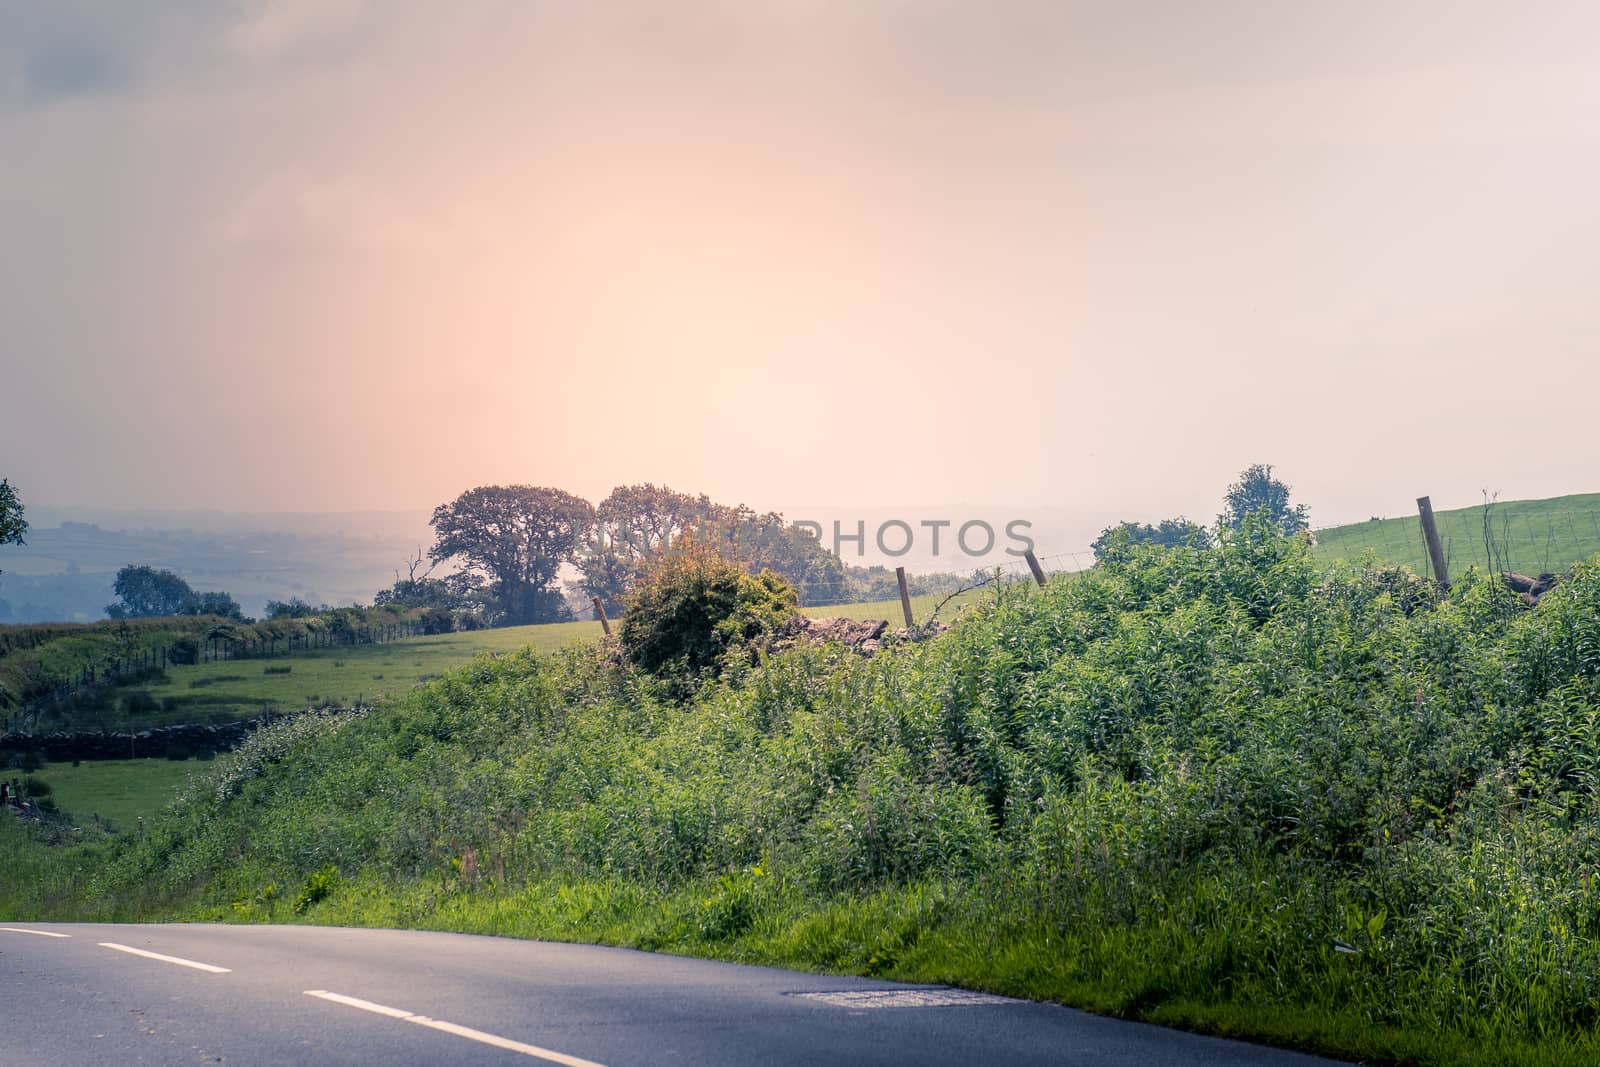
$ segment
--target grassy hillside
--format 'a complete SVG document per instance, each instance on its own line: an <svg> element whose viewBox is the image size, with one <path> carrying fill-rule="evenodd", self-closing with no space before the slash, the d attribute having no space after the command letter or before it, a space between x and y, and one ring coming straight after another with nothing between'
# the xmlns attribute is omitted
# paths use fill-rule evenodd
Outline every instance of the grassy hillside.
<svg viewBox="0 0 1600 1067"><path fill-rule="evenodd" d="M1534 575L1547 571L1559 571L1574 562L1600 552L1600 494L1585 494L1538 500L1495 503L1489 510L1491 541L1500 567ZM1355 559L1370 548L1380 559L1410 567L1420 574L1425 572L1426 553L1417 516L1412 516L1355 524L1318 531L1316 555L1324 560ZM1452 577L1472 565L1490 567L1482 506L1435 512Z"/></svg>
<svg viewBox="0 0 1600 1067"><path fill-rule="evenodd" d="M292 655L167 667L165 681L120 690L124 699L139 691L156 704L135 716L139 726L251 717L266 708L282 711L321 706L349 706L358 702L375 703L407 692L418 684L486 653L500 654L530 647L541 652L591 640L601 632L597 621L493 629L414 638L379 644L297 651Z"/></svg>
<svg viewBox="0 0 1600 1067"><path fill-rule="evenodd" d="M611 942L731 958L962 984L1386 1063L1594 1063L1600 1056L1600 763L1600 561L1587 565L1530 611L1490 580L1461 580L1443 601L1404 573L1319 566L1302 545L1253 531L1216 550L1133 550L1044 590L1014 584L977 606L950 635L862 660L836 648L796 649L674 704L656 683L588 649L482 658L368 715L304 715L259 733L141 836L86 839L0 820L0 918L207 918L389 924Z"/></svg>

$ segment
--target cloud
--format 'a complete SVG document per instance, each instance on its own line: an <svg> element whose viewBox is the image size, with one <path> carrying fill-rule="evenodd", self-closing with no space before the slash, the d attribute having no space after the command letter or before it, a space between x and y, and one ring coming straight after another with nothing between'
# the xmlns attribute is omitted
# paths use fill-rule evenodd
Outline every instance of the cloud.
<svg viewBox="0 0 1600 1067"><path fill-rule="evenodd" d="M367 30L378 24L378 15L398 14L399 0L392 0L383 13L365 0L146 0L136 3L107 3L94 0L46 0L37 4L0 4L0 108L38 108L69 99L134 95L157 86L201 79L211 84L238 80L241 56L254 68L306 60L337 62L347 57Z"/></svg>
<svg viewBox="0 0 1600 1067"><path fill-rule="evenodd" d="M0 106L37 108L68 99L126 94L145 88L168 70L201 63L213 50L208 43L231 16L226 6L209 0L152 0L140 3L102 3L91 0L49 0L45 3L0 5Z"/></svg>
<svg viewBox="0 0 1600 1067"><path fill-rule="evenodd" d="M236 50L254 59L263 60L298 54L349 35L359 27L368 11L366 0L254 0L228 32L228 40Z"/></svg>
<svg viewBox="0 0 1600 1067"><path fill-rule="evenodd" d="M124 58L101 48L95 41L67 38L35 50L23 58L24 88L32 99L45 99L83 95L112 91L126 87L132 74Z"/></svg>
<svg viewBox="0 0 1600 1067"><path fill-rule="evenodd" d="M0 9L0 93L19 102L36 105L59 99L111 92L127 87L136 75L135 56L123 47L122 28L95 23L83 6L65 3ZM127 22L113 16L108 22Z"/></svg>
<svg viewBox="0 0 1600 1067"><path fill-rule="evenodd" d="M452 242L456 229L430 209L422 207L373 179L356 174L318 175L297 168L271 173L250 190L218 224L216 230L225 242L239 246L285 250L339 251L433 251Z"/></svg>

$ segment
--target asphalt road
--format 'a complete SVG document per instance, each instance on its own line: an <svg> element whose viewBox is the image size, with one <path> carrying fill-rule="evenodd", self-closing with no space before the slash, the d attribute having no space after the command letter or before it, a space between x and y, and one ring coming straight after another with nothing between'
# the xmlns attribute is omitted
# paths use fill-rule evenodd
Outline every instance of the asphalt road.
<svg viewBox="0 0 1600 1067"><path fill-rule="evenodd" d="M1088 1015L1065 1008L868 979L829 977L606 948L426 932L275 926L12 924L0 925L0 1064L37 1065L241 1063L246 1064L563 1064L570 1067L676 1064L1046 1064L1279 1067L1331 1063L1304 1055Z"/></svg>

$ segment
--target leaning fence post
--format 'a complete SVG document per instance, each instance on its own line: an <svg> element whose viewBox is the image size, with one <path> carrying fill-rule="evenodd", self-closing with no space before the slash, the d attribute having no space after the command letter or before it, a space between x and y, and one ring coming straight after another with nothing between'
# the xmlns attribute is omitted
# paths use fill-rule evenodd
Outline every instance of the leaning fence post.
<svg viewBox="0 0 1600 1067"><path fill-rule="evenodd" d="M905 625L908 630L914 628L914 621L904 566L896 566L896 574L900 599L904 617Z"/></svg>
<svg viewBox="0 0 1600 1067"><path fill-rule="evenodd" d="M1447 563L1429 497L1425 496L1416 499L1428 553L1432 563L1435 577L1441 587L1447 588L1450 584Z"/></svg>
<svg viewBox="0 0 1600 1067"><path fill-rule="evenodd" d="M1046 577L1038 559L1032 549L1025 550L1024 557L1035 580L1040 587L1044 587L1046 583Z"/></svg>
<svg viewBox="0 0 1600 1067"><path fill-rule="evenodd" d="M601 623L604 634L608 636L612 635L608 617L598 596L592 596L591 599L593 603L597 618Z"/></svg>

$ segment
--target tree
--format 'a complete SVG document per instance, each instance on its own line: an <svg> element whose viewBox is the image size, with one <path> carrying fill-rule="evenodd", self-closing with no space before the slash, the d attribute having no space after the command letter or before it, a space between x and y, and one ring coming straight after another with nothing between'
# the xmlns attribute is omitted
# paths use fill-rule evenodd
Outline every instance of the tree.
<svg viewBox="0 0 1600 1067"><path fill-rule="evenodd" d="M24 536L29 528L24 516L24 508L14 489L6 479L0 479L0 545L11 544L19 546L25 545Z"/></svg>
<svg viewBox="0 0 1600 1067"><path fill-rule="evenodd" d="M614 488L596 510L596 526L606 537L606 541L637 560L667 547L719 509L706 497L697 498L663 487L647 484Z"/></svg>
<svg viewBox="0 0 1600 1067"><path fill-rule="evenodd" d="M703 520L713 505L707 500L648 484L616 487L596 509L595 520L579 552L577 565L582 577L579 585L586 595L599 597L608 611L617 611L627 589L637 580L648 558L667 548Z"/></svg>
<svg viewBox="0 0 1600 1067"><path fill-rule="evenodd" d="M149 566L129 564L118 570L113 588L120 601L107 606L106 613L113 619L182 615L187 613L197 600L197 595L187 582L172 571L155 569Z"/></svg>
<svg viewBox="0 0 1600 1067"><path fill-rule="evenodd" d="M308 618L328 609L315 607L300 597L294 597L287 601L268 600L265 606L265 616L267 620L298 619Z"/></svg>
<svg viewBox="0 0 1600 1067"><path fill-rule="evenodd" d="M437 537L429 555L436 563L455 558L489 577L496 606L505 624L558 621L572 616L554 583L562 565L573 560L594 519L594 508L585 500L553 488L514 485L477 487L462 494L453 502L435 508L431 521Z"/></svg>
<svg viewBox="0 0 1600 1067"><path fill-rule="evenodd" d="M729 507L713 501L706 495L695 496L648 484L618 487L596 508L596 522L579 556L583 593L599 597L609 612L616 610L628 589L637 582L649 563L690 535L744 565L753 573L767 567L798 587L803 604L829 603L845 599L849 578L840 557L775 512L759 513L746 506Z"/></svg>
<svg viewBox="0 0 1600 1067"><path fill-rule="evenodd" d="M197 592L183 578L171 571L143 565L129 564L118 570L113 588L120 601L106 607L106 613L114 619L187 615L214 615L240 622L245 621L240 606L232 596L225 592Z"/></svg>
<svg viewBox="0 0 1600 1067"><path fill-rule="evenodd" d="M442 611L447 614L459 609L474 609L481 606L482 579L469 573L459 573L440 578L431 577L432 572L439 564L435 561L419 574L424 558L419 547L415 556L407 561L408 573L403 579L396 570L394 584L389 588L378 592L374 598L374 606L380 607L390 605L405 608L417 608Z"/></svg>
<svg viewBox="0 0 1600 1067"><path fill-rule="evenodd" d="M1127 544L1150 544L1166 547L1193 545L1200 548L1208 548L1211 544L1210 534L1205 528L1180 516L1174 519L1164 519L1156 526L1128 521L1103 529L1101 533L1090 545L1098 559L1102 557L1115 538L1125 534Z"/></svg>
<svg viewBox="0 0 1600 1067"><path fill-rule="evenodd" d="M1271 464L1255 464L1242 472L1238 480L1229 487L1225 496L1225 510L1219 517L1219 524L1232 529L1239 529L1247 516L1261 512L1285 534L1292 534L1309 528L1308 510L1304 504L1290 506L1289 501L1291 487L1274 477Z"/></svg>
<svg viewBox="0 0 1600 1067"><path fill-rule="evenodd" d="M741 504L734 508L722 508L710 520L708 532L717 537L723 553L744 563L751 572L770 569L798 588L801 602L809 605L836 602L846 598L847 569L838 555L824 547L818 539L784 520L777 512L759 513Z"/></svg>
<svg viewBox="0 0 1600 1067"><path fill-rule="evenodd" d="M195 594L195 598L186 614L215 616L240 622L246 621L239 603L228 592L216 591Z"/></svg>

